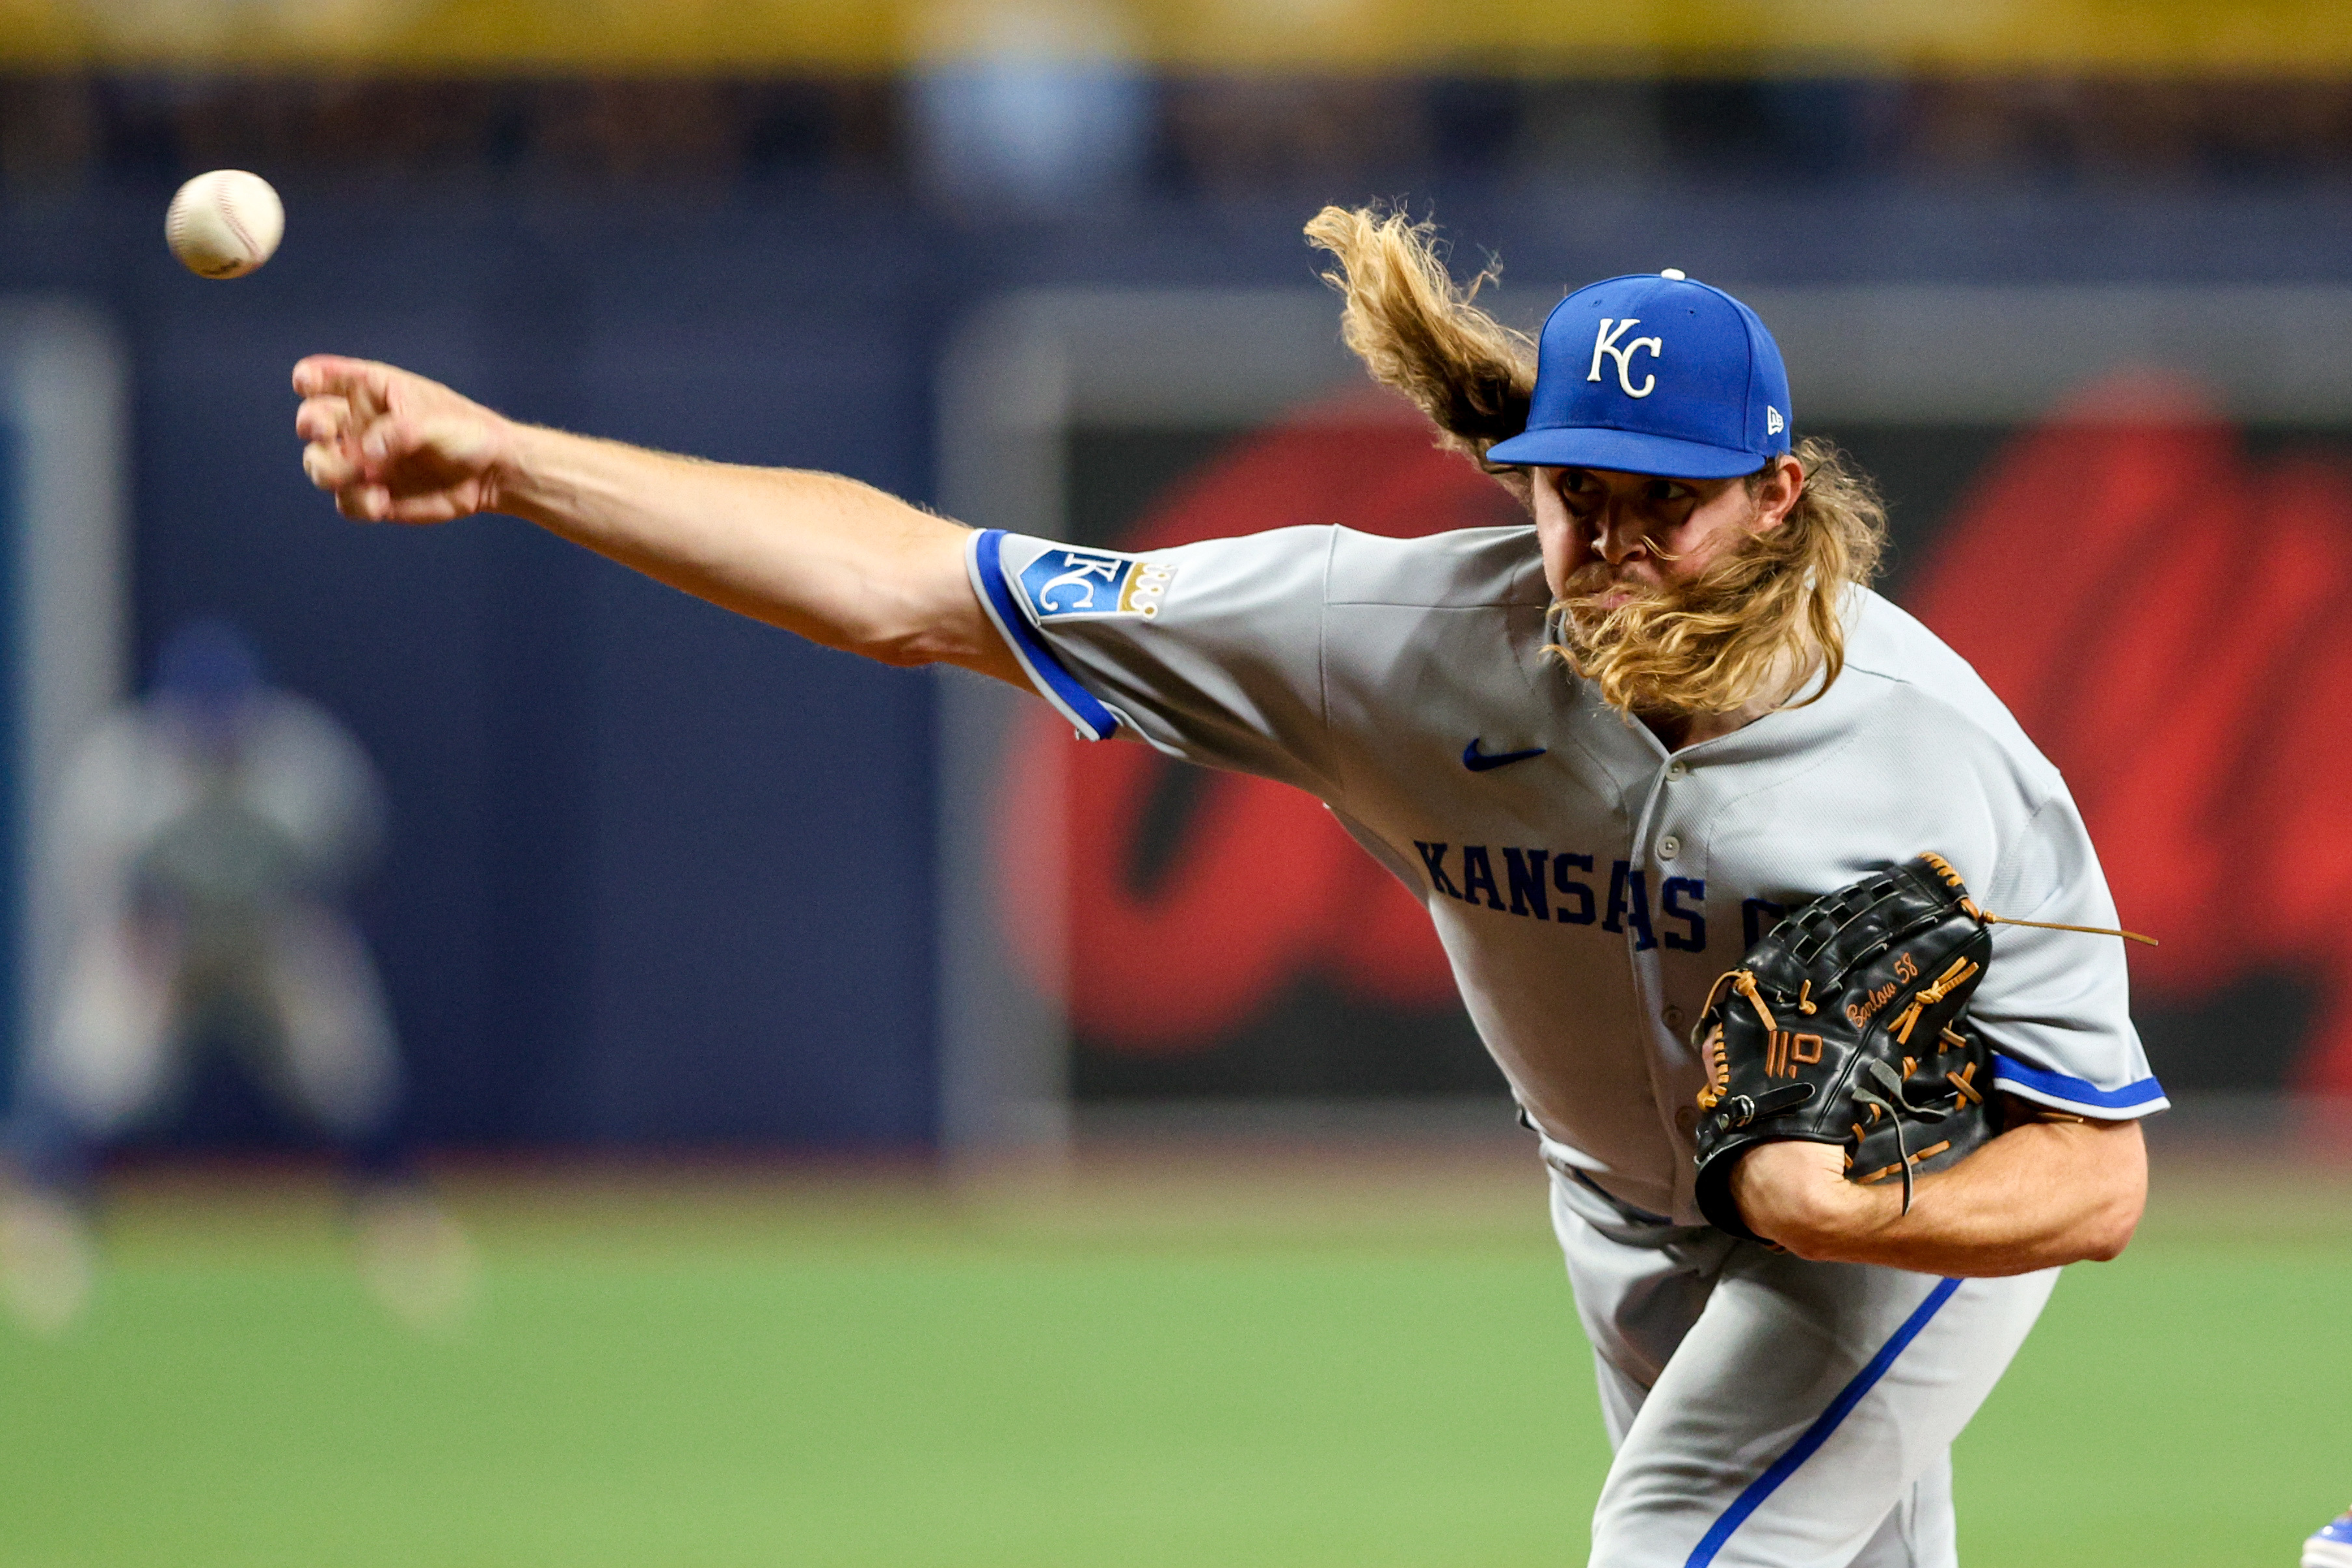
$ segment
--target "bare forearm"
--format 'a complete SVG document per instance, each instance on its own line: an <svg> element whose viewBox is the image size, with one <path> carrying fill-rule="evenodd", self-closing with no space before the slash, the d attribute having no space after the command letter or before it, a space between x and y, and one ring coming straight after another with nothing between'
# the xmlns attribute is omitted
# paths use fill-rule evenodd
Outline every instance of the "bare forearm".
<svg viewBox="0 0 2352 1568"><path fill-rule="evenodd" d="M349 518L428 526L493 510L511 512L688 593L829 646L898 665L949 661L1018 683L1022 673L974 593L963 567L964 530L840 475L717 465L518 424L437 383L381 363L321 353L298 363L291 381L303 400L295 419L306 474Z"/></svg>
<svg viewBox="0 0 2352 1568"><path fill-rule="evenodd" d="M498 470L496 506L688 593L818 642L894 663L953 662L993 672L1004 651L971 593L962 567L965 530L856 480L832 474L709 463L537 427L515 426L511 452Z"/></svg>
<svg viewBox="0 0 2352 1568"><path fill-rule="evenodd" d="M1748 1154L1735 1175L1735 1194L1751 1227L1807 1258L1877 1264L1950 1276L2003 1276L2120 1254L2138 1219L2146 1195L2146 1151L2137 1122L2032 1122L2011 1129L1948 1172L1917 1179L1911 1212L1903 1214L1899 1181L1863 1188L1843 1180L1840 1152L1826 1145L1772 1144Z"/></svg>

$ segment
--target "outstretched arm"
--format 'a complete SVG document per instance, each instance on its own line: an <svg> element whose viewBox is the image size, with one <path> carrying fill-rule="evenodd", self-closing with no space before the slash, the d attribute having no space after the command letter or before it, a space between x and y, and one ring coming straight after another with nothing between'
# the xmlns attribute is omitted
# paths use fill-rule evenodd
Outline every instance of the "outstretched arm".
<svg viewBox="0 0 2352 1568"><path fill-rule="evenodd" d="M1861 1187L1843 1179L1842 1150L1832 1145L1789 1141L1760 1145L1744 1156L1732 1175L1731 1193L1749 1227L1808 1259L1870 1263L1948 1276L2007 1276L2081 1260L2114 1258L2124 1249L2145 1207L2147 1165L2138 1122L2069 1120L2015 1124L1948 1172L1918 1177L1910 1214L1903 1215L1899 1183Z"/></svg>
<svg viewBox="0 0 2352 1568"><path fill-rule="evenodd" d="M519 516L691 595L833 647L898 665L950 662L1025 687L1027 682L971 590L963 563L967 530L857 481L826 473L716 464L519 424L423 377L375 362L313 355L294 369L305 472L352 519L425 525L490 510Z"/></svg>

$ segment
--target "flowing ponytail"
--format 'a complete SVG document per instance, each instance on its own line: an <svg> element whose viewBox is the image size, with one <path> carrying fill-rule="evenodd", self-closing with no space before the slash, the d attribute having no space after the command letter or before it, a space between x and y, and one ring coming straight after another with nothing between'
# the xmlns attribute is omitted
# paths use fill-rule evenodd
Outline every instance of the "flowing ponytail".
<svg viewBox="0 0 2352 1568"><path fill-rule="evenodd" d="M1523 472L1486 463L1487 448L1525 430L1535 380L1537 346L1526 334L1502 325L1475 302L1479 291L1500 275L1492 262L1464 285L1455 284L1440 254L1433 225L1412 222L1403 213L1326 206L1304 229L1308 240L1335 258L1339 269L1324 277L1343 294L1342 337L1377 382L1402 394L1431 419L1443 445L1474 458L1525 498Z"/></svg>

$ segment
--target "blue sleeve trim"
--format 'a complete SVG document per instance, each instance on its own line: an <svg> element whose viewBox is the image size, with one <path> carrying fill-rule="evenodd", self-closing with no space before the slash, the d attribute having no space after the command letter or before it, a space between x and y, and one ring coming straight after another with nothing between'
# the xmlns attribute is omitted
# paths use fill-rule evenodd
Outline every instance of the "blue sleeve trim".
<svg viewBox="0 0 2352 1568"><path fill-rule="evenodd" d="M1963 1283L1959 1279L1944 1279L1790 1448L1749 1485L1707 1531L1687 1559L1685 1568L1708 1568L1732 1534L1778 1488L1822 1446Z"/></svg>
<svg viewBox="0 0 2352 1568"><path fill-rule="evenodd" d="M1037 690L1071 722L1082 737L1092 742L1109 738L1117 732L1119 721L1116 714L1084 688L1066 668L1018 605L1002 571L1001 553L1003 531L991 529L977 533L969 558L971 579L986 611Z"/></svg>
<svg viewBox="0 0 2352 1568"><path fill-rule="evenodd" d="M2112 1090L2102 1089L2088 1081L2060 1073L2032 1068L2008 1056L1995 1054L1995 1087L2025 1090L2032 1094L2086 1109L2118 1110L2157 1106L2167 1100L2160 1084L2152 1075Z"/></svg>

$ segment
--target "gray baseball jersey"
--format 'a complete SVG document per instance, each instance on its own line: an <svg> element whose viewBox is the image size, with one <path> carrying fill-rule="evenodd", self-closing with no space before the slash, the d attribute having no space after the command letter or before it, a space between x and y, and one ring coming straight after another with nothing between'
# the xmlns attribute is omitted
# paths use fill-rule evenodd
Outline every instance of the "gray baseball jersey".
<svg viewBox="0 0 2352 1568"><path fill-rule="evenodd" d="M1089 739L1131 734L1176 757L1273 777L1315 793L1430 910L1475 1023L1541 1136L1561 1241L1618 1454L1593 1524L1595 1567L1812 1563L1873 1568L1946 1568L1956 1561L1948 1450L2032 1326L2055 1275L1947 1281L1887 1268L1807 1263L1703 1226L1692 1200L1694 1099L1705 1075L1686 1035L1713 982L1786 907L1928 849L1948 858L1985 908L2022 918L2107 927L2115 914L2096 858L2063 781L1968 665L1898 607L1862 589L1850 597L1846 668L1816 701L1771 713L1729 735L1671 752L1545 654L1549 595L1532 527L1468 530L1403 541L1322 526L1285 530L1129 556L986 531L970 545L971 583L1037 689ZM2002 926L1970 1016L1998 1050L1997 1084L2021 1098L2104 1119L2137 1118L2165 1105L2128 1017L2125 960L2115 940Z"/></svg>
<svg viewBox="0 0 2352 1568"><path fill-rule="evenodd" d="M1917 622L1875 594L1853 593L1845 672L1821 699L1677 752L1604 703L1545 652L1549 595L1532 527L1476 529L1402 541L1321 526L1283 530L1127 557L990 531L972 540L972 580L1043 694L1090 738L1127 731L1177 757L1276 778L1314 793L1429 909L1476 1027L1542 1134L1601 1187L1642 1209L1693 1224L1691 1134L1703 1068L1686 1037L1712 984L1786 907L1928 849L1948 858L1986 909L2025 919L2112 926L2116 915L2095 855L2063 780L1968 666ZM1998 1085L2020 1097L2101 1118L2139 1117L2165 1105L2131 1024L2119 942L2004 926L1970 1015L2000 1053Z"/></svg>

